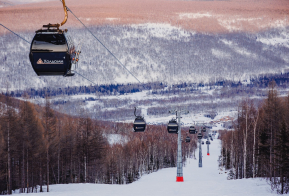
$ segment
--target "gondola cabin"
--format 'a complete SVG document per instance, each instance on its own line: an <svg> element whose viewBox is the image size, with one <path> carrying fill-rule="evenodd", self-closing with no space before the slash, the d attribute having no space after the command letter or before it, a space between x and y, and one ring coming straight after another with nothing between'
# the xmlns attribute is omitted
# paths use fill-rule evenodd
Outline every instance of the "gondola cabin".
<svg viewBox="0 0 289 196"><path fill-rule="evenodd" d="M209 139L208 141L207 139L206 144L208 144L209 146L210 142Z"/></svg>
<svg viewBox="0 0 289 196"><path fill-rule="evenodd" d="M203 127L202 130L204 132L206 132L206 127Z"/></svg>
<svg viewBox="0 0 289 196"><path fill-rule="evenodd" d="M74 62L76 53L75 51L75 47L73 43L66 30L54 29L47 28L43 30L43 29L36 31L36 33L31 44L30 51L29 55L30 61L34 70L38 76L70 76L75 75L71 71L72 63Z"/></svg>
<svg viewBox="0 0 289 196"><path fill-rule="evenodd" d="M168 133L173 133L177 134L178 132L178 124L175 119L171 119L173 120L170 120L167 126Z"/></svg>
<svg viewBox="0 0 289 196"><path fill-rule="evenodd" d="M133 125L134 131L135 132L144 132L146 127L146 123L143 117L139 116L137 116L135 120Z"/></svg>
<svg viewBox="0 0 289 196"><path fill-rule="evenodd" d="M187 136L185 142L188 143L190 142L190 138L191 137Z"/></svg>
<svg viewBox="0 0 289 196"><path fill-rule="evenodd" d="M196 134L196 128L194 126L190 126L189 131L190 134Z"/></svg>
<svg viewBox="0 0 289 196"><path fill-rule="evenodd" d="M202 139L202 134L200 133L198 133L198 137L197 135L198 139Z"/></svg>

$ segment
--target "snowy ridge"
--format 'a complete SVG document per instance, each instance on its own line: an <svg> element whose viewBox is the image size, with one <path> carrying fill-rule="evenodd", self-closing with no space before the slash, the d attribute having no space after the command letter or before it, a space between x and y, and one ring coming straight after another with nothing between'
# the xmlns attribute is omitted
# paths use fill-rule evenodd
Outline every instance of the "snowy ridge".
<svg viewBox="0 0 289 196"><path fill-rule="evenodd" d="M218 24L226 29L230 32L234 32L243 30L241 23L244 22L248 23L249 25L256 26L262 26L262 28L279 28L279 27L283 28L287 26L287 18L276 20L271 22L267 24L261 24L264 19L263 17L241 17L238 15L232 15L229 17L225 14L216 14L208 12L200 12L192 13L188 12L186 13L178 13L179 19L183 20L186 19L196 19L207 18L216 19Z"/></svg>

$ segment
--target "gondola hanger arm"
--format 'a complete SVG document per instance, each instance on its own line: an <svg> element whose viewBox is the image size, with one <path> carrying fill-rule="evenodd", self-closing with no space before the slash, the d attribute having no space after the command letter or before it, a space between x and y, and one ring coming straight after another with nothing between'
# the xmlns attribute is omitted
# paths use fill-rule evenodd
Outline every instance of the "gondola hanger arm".
<svg viewBox="0 0 289 196"><path fill-rule="evenodd" d="M62 22L63 23L58 24L60 23L54 24L50 24L50 23L46 25L43 25L43 27L48 29L49 30L51 28L57 28L58 31L60 29L58 28L62 26L67 22L68 16L67 12L68 8L66 7L65 0L60 0L61 4L62 3L64 11L64 18ZM35 32L40 32L45 31L47 30L43 30L41 29ZM67 31L67 29L64 30Z"/></svg>
<svg viewBox="0 0 289 196"><path fill-rule="evenodd" d="M65 16L63 22L62 20L61 24L57 23L58 24L50 24L50 23L47 25L43 25L44 28L48 28L48 29L52 27L53 29L53 27L59 29L59 27L64 25L67 21L68 17L68 12L67 14L68 8L66 7L65 0L60 0L60 1L63 5L64 12Z"/></svg>
<svg viewBox="0 0 289 196"><path fill-rule="evenodd" d="M65 15L64 19L60 25L61 26L63 26L67 21L68 17L67 8L65 2L65 0L62 0L62 2L64 10Z"/></svg>

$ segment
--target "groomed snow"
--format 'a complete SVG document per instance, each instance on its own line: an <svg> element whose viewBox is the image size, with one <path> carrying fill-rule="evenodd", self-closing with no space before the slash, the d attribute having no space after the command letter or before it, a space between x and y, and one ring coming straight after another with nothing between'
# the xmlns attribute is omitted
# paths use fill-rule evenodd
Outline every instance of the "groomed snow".
<svg viewBox="0 0 289 196"><path fill-rule="evenodd" d="M163 169L159 171L142 177L137 181L133 183L125 185L86 184L76 184L54 185L50 185L50 192L25 194L28 196L46 195L61 196L94 196L96 195L107 196L183 196L199 195L206 196L268 196L277 195L270 190L270 185L265 180L257 179L227 180L227 174L218 170L218 157L220 154L220 141L216 139L217 140L212 141L210 147L210 156L207 156L207 146L202 144L203 162L203 168L198 168L198 149L196 152L196 160L192 159L189 159L183 171L184 175L184 182L176 182L176 168Z"/></svg>

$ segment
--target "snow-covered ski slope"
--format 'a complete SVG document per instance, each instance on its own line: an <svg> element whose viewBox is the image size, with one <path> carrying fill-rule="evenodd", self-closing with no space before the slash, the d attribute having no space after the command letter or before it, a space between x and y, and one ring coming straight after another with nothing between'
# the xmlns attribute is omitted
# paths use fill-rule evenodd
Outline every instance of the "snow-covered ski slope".
<svg viewBox="0 0 289 196"><path fill-rule="evenodd" d="M184 174L184 182L176 182L176 168L163 169L159 171L142 177L137 181L131 184L121 185L93 184L76 184L54 185L50 185L50 192L27 194L33 196L41 195L66 196L131 196L199 196L203 195L206 196L267 196L278 195L271 192L269 184L264 180L257 179L227 180L227 173L218 174L220 173L217 160L220 153L220 141L216 139L210 144L210 156L207 156L207 146L202 144L203 162L203 168L198 168L198 149L196 152L196 160L190 158L183 170Z"/></svg>

